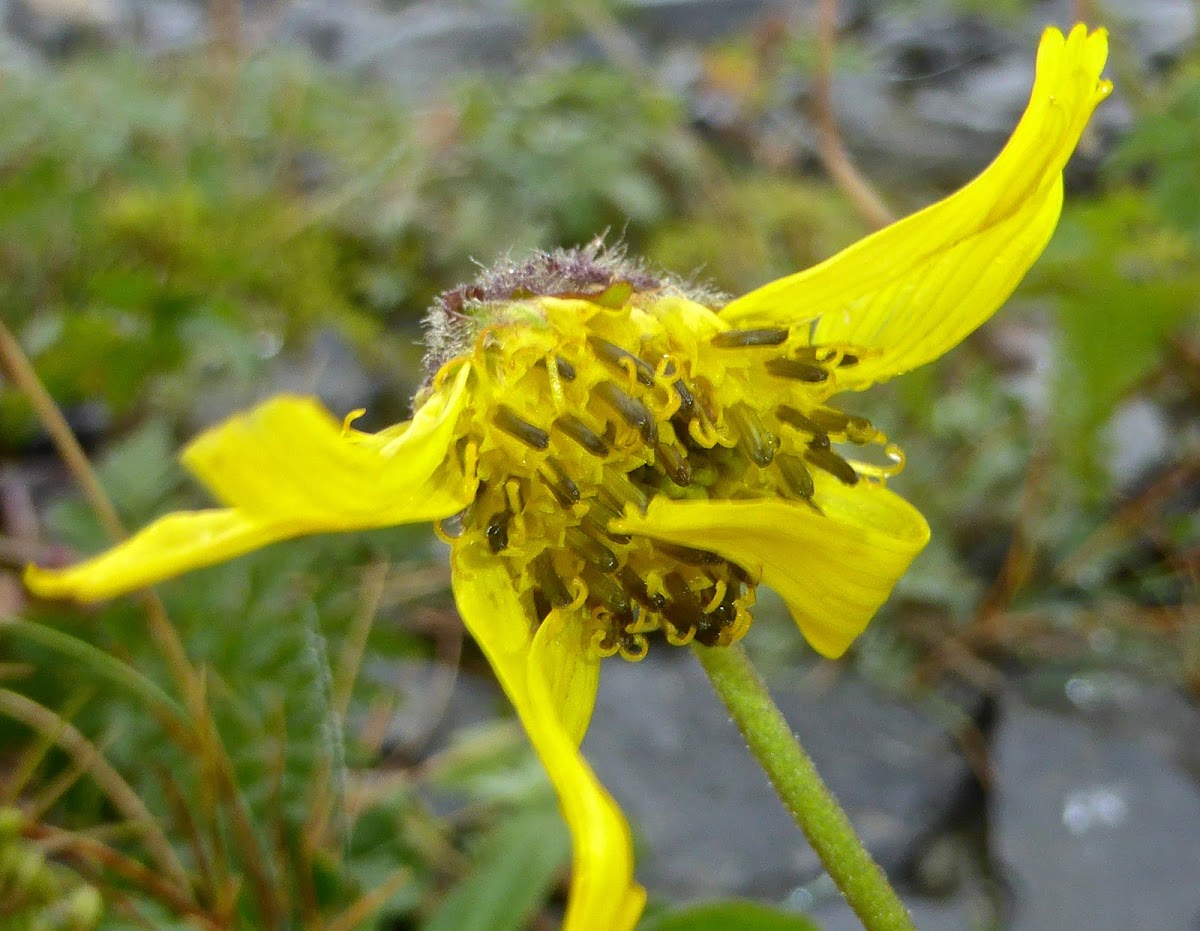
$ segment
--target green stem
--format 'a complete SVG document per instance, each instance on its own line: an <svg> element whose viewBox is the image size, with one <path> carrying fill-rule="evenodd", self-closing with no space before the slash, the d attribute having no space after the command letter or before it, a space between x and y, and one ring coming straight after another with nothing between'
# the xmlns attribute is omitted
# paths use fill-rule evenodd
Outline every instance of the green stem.
<svg viewBox="0 0 1200 931"><path fill-rule="evenodd" d="M717 692L756 758L828 872L868 931L916 931L910 916L883 873L857 837L846 814L839 805L773 700L742 647L736 644L730 647L707 648L697 645L693 648Z"/></svg>

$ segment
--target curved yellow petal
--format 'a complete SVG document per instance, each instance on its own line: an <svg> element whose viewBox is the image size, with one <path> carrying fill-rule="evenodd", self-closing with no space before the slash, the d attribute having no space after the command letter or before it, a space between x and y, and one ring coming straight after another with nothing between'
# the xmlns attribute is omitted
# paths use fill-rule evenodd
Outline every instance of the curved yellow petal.
<svg viewBox="0 0 1200 931"><path fill-rule="evenodd" d="M447 517L465 507L474 494L465 478L446 461L453 433L466 402L468 368L464 365L447 390L435 394L417 413L405 432L382 439L348 430L314 401L295 397L276 398L203 434L184 453L185 464L230 508L169 514L105 553L64 571L27 567L26 585L39 596L91 600L122 594L191 570L227 560L274 542L306 534L380 527Z"/></svg>
<svg viewBox="0 0 1200 931"><path fill-rule="evenodd" d="M634 927L644 905L645 891L634 882L631 834L622 814L577 749L594 701L599 661L574 645L579 642L570 616L555 611L531 636L529 619L501 561L475 551L461 550L454 553L453 585L456 601L465 624L487 657L516 710L556 790L572 836L574 863L564 931L628 931ZM579 668L563 671L561 664L571 664Z"/></svg>
<svg viewBox="0 0 1200 931"><path fill-rule="evenodd" d="M275 397L246 413L235 416L198 437L183 451L182 462L222 503L265 519L286 519L311 527L311 532L379 527L441 518L462 509L473 496L462 477L454 475L446 456L459 418L468 398L469 366L463 365L448 388L431 395L402 433L364 434L349 430L313 399L290 396Z"/></svg>
<svg viewBox="0 0 1200 931"><path fill-rule="evenodd" d="M232 509L172 513L150 524L129 540L92 559L64 570L49 570L31 565L25 569L25 583L32 592L43 598L73 598L84 602L111 597L144 587L191 570L234 558L287 536L284 526L267 524Z"/></svg>
<svg viewBox="0 0 1200 931"><path fill-rule="evenodd" d="M1107 56L1107 35L1102 28L1091 33L1078 24L1066 38L1055 28L1046 29L1039 46L1035 79L1028 107L1006 146L988 168L957 193L858 242L811 269L774 281L728 304L720 314L731 325L811 323L811 342L855 346L863 361L838 371L838 386L858 389L917 367L946 353L986 320L1006 300L1050 239L1062 206L1062 171L1097 104L1112 91L1110 82L1099 78Z"/></svg>
<svg viewBox="0 0 1200 931"><path fill-rule="evenodd" d="M850 487L816 475L816 500L822 513L805 505L778 499L707 501L654 499L645 514L629 516L612 523L612 529L712 551L756 573L783 598L806 640L823 656L838 658L862 631L929 538L929 527L920 513L900 497L882 487L863 483Z"/></svg>

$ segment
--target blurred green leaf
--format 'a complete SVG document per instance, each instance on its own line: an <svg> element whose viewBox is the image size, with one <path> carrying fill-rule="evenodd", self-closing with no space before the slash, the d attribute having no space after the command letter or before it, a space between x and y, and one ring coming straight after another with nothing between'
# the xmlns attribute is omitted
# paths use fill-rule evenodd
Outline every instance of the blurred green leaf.
<svg viewBox="0 0 1200 931"><path fill-rule="evenodd" d="M423 931L516 931L523 928L566 868L570 851L570 838L557 808L519 812L503 821L481 842L474 871L449 891L425 926Z"/></svg>

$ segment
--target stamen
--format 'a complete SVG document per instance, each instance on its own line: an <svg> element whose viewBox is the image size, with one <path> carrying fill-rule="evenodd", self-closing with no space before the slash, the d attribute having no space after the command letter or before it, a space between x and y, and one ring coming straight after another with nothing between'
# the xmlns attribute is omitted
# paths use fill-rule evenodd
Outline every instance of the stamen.
<svg viewBox="0 0 1200 931"><path fill-rule="evenodd" d="M588 513L581 518L580 526L588 535L597 540L603 538L619 544L628 544L632 538L628 535L612 532L607 529L606 522L594 506Z"/></svg>
<svg viewBox="0 0 1200 931"><path fill-rule="evenodd" d="M570 381L575 381L577 374L575 367L569 362L561 357L556 357L556 368L559 375L564 379Z"/></svg>
<svg viewBox="0 0 1200 931"><path fill-rule="evenodd" d="M775 459L786 484L793 493L802 498L809 499L813 496L815 489L814 483L811 473L799 458L788 455L779 455Z"/></svg>
<svg viewBox="0 0 1200 931"><path fill-rule="evenodd" d="M738 445L754 463L760 467L765 467L773 461L779 440L766 428L758 414L746 404L739 403L727 409L726 413L738 434Z"/></svg>
<svg viewBox="0 0 1200 931"><path fill-rule="evenodd" d="M817 364L791 358L778 358L767 361L765 365L767 372L773 376L811 383L820 383L826 381L829 377L829 371Z"/></svg>
<svg viewBox="0 0 1200 931"><path fill-rule="evenodd" d="M556 460L550 459L539 469L539 476L562 506L569 508L579 501L581 496L578 486L563 469Z"/></svg>
<svg viewBox="0 0 1200 931"><path fill-rule="evenodd" d="M668 621L663 628L665 636L669 644L673 646L685 646L691 643L695 636L696 631L694 627L688 627L681 630Z"/></svg>
<svg viewBox="0 0 1200 931"><path fill-rule="evenodd" d="M612 521L621 519L622 514L610 504L598 496L589 501L589 508L586 517L595 523L601 533L609 539L622 544L631 542L631 536L614 532L607 528Z"/></svg>
<svg viewBox="0 0 1200 931"><path fill-rule="evenodd" d="M623 619L634 619L634 609L624 589L609 575L599 572L590 563L583 567L582 575L592 598L616 617Z"/></svg>
<svg viewBox="0 0 1200 931"><path fill-rule="evenodd" d="M578 444L586 451L599 458L606 457L610 451L608 443L577 416L572 414L564 414L555 420L553 426L561 431Z"/></svg>
<svg viewBox="0 0 1200 931"><path fill-rule="evenodd" d="M844 484L853 486L858 483L860 477L853 467L844 459L830 448L828 437L817 437L809 444L809 448L805 453L805 459L812 464L831 474ZM824 443L818 442L824 439Z"/></svg>
<svg viewBox="0 0 1200 931"><path fill-rule="evenodd" d="M619 651L623 659L632 662L639 662L648 654L649 644L645 635L641 633L626 633L619 638Z"/></svg>
<svg viewBox="0 0 1200 931"><path fill-rule="evenodd" d="M568 545L574 550L588 563L594 565L606 573L614 571L618 568L619 562L615 554L603 544L589 535L577 526L566 529L565 536Z"/></svg>
<svg viewBox="0 0 1200 931"><path fill-rule="evenodd" d="M490 549L493 554L498 554L508 547L509 539L509 524L513 516L512 512L506 510L498 513L489 518L485 531L485 535Z"/></svg>
<svg viewBox="0 0 1200 931"><path fill-rule="evenodd" d="M673 383L673 387L680 399L680 405L676 413L678 416L686 418L691 416L695 406L695 399L693 394L683 380L678 380Z"/></svg>
<svg viewBox="0 0 1200 931"><path fill-rule="evenodd" d="M643 360L619 346L594 335L588 337L588 342L599 359L614 368L623 372L632 370L638 382L646 387L652 387L655 383L655 369Z"/></svg>
<svg viewBox="0 0 1200 931"><path fill-rule="evenodd" d="M639 512L643 513L647 510L649 503L649 496L646 491L633 482L624 474L609 466L604 466L603 471L603 484L601 491L608 491L616 500L619 510L623 511L626 505L633 505Z"/></svg>
<svg viewBox="0 0 1200 931"><path fill-rule="evenodd" d="M618 578L627 593L635 600L650 610L656 612L660 612L666 604L666 598L661 594L657 593L651 594L644 579L627 565L618 572Z"/></svg>
<svg viewBox="0 0 1200 931"><path fill-rule="evenodd" d="M548 448L549 442L549 435L546 431L523 419L507 405L501 404L497 406L493 421L498 428L518 440L535 449L544 450Z"/></svg>
<svg viewBox="0 0 1200 931"><path fill-rule="evenodd" d="M824 434L824 430L818 423L802 412L789 406L779 406L775 412L778 419L783 422L798 429L815 436Z"/></svg>
<svg viewBox="0 0 1200 931"><path fill-rule="evenodd" d="M712 345L717 348L743 348L780 345L787 340L789 333L788 329L770 328L759 328L755 329L729 330L715 335L711 341Z"/></svg>
<svg viewBox="0 0 1200 931"><path fill-rule="evenodd" d="M658 437L657 423L650 412L642 402L632 397L613 381L602 381L596 385L595 390L598 396L617 412L630 426L636 428L648 444L656 444Z"/></svg>
<svg viewBox="0 0 1200 931"><path fill-rule="evenodd" d="M563 583L554 566L551 555L547 550L543 550L532 562L533 577L540 590L550 603L555 606L564 608L571 604L573 599L571 594Z"/></svg>
<svg viewBox="0 0 1200 931"><path fill-rule="evenodd" d="M619 646L615 638L609 640L610 631L606 628L598 628L592 633L589 646L592 653L599 658L609 658L617 653Z"/></svg>
<svg viewBox="0 0 1200 931"><path fill-rule="evenodd" d="M722 557L712 552L696 548L655 540L653 544L655 548L687 564L699 566L714 565L724 562Z"/></svg>
<svg viewBox="0 0 1200 931"><path fill-rule="evenodd" d="M681 487L685 487L691 484L693 479L692 469L681 449L676 445L660 442L656 447L657 461L672 482Z"/></svg>

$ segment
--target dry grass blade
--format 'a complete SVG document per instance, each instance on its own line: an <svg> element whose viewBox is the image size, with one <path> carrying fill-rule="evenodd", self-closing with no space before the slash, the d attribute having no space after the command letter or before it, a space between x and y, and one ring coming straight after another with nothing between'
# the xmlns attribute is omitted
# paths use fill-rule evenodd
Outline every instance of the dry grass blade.
<svg viewBox="0 0 1200 931"><path fill-rule="evenodd" d="M85 868L98 866L114 873L131 882L145 893L159 900L179 914L189 916L204 928L218 931L222 927L187 894L165 880L153 870L117 851L96 839L35 822L27 822L22 829L22 835L28 839L52 845L55 855Z"/></svg>
<svg viewBox="0 0 1200 931"><path fill-rule="evenodd" d="M88 771L123 817L141 829L143 842L160 869L183 889L188 889L190 884L186 872L165 835L142 800L117 771L103 758L98 749L81 732L50 709L10 690L0 688L0 712L26 725L39 734L54 734L54 742L78 762L86 761Z"/></svg>
<svg viewBox="0 0 1200 931"><path fill-rule="evenodd" d="M352 931L386 904L389 899L406 884L412 881L411 872L408 868L400 868L383 883L362 897L345 911L324 926L323 931Z"/></svg>
<svg viewBox="0 0 1200 931"><path fill-rule="evenodd" d="M334 710L340 719L344 719L348 710L354 686L366 647L384 592L390 565L387 560L381 560L369 566L365 572L361 588L362 596L360 607L350 626L339 659L332 687L332 702Z"/></svg>

